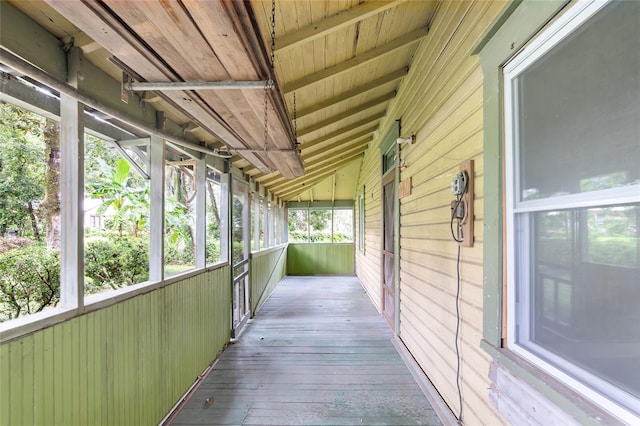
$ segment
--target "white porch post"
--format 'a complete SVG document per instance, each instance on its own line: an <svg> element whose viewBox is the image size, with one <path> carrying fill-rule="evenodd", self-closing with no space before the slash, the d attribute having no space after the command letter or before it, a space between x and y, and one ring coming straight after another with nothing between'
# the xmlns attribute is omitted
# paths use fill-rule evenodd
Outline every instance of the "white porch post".
<svg viewBox="0 0 640 426"><path fill-rule="evenodd" d="M83 217L84 211L83 205L84 193L84 146L83 105L65 94L60 94L60 120L61 124L60 133L61 159L60 185L61 201L60 205L61 223L61 268L60 275L61 285L60 290L61 306L82 310L84 301L83 297L84 275ZM72 87L79 88L81 82L82 52L80 48L72 47L67 54L67 64L68 68L67 81Z"/></svg>
<svg viewBox="0 0 640 426"><path fill-rule="evenodd" d="M149 262L149 277L150 281L162 281L164 274L164 191L165 169L165 142L160 136L152 135L151 138L149 151L150 155L150 243Z"/></svg>

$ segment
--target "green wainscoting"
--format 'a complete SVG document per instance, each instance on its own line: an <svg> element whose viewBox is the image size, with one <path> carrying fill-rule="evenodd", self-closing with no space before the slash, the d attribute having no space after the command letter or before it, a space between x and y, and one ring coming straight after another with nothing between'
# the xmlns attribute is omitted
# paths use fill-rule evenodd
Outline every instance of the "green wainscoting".
<svg viewBox="0 0 640 426"><path fill-rule="evenodd" d="M287 256L287 274L296 276L325 275L354 275L354 243L340 243L336 244L326 243L304 243L302 244L289 244Z"/></svg>
<svg viewBox="0 0 640 426"><path fill-rule="evenodd" d="M251 267L250 271L251 291L251 313L253 317L260 307L268 298L280 282L286 275L287 245L282 245L276 247L251 254Z"/></svg>
<svg viewBox="0 0 640 426"><path fill-rule="evenodd" d="M0 425L153 425L160 421L200 374L226 345L230 337L230 267L222 267L180 281L22 337L0 345Z"/></svg>

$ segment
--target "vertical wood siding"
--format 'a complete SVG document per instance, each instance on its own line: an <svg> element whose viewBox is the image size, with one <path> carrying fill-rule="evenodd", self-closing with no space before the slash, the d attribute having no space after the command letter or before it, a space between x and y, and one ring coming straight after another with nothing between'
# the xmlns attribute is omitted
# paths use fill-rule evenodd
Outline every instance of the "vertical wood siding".
<svg viewBox="0 0 640 426"><path fill-rule="evenodd" d="M230 279L228 267L223 267L130 299L101 310L83 315L0 346L0 425L130 425L157 424L229 340L230 320Z"/></svg>
<svg viewBox="0 0 640 426"><path fill-rule="evenodd" d="M307 275L354 275L354 243L346 243L333 244L313 243L311 244L289 244L287 256L287 274L296 276Z"/></svg>
<svg viewBox="0 0 640 426"><path fill-rule="evenodd" d="M459 410L456 379L455 329L456 325L456 266L457 244L452 240L449 226L451 193L450 184L462 161L475 159L475 244L473 248L461 248L461 329L460 333L463 416L465 424L497 424L506 422L490 404L488 395L490 358L479 346L482 337L483 227L483 144L482 133L483 111L482 74L478 58L470 55L472 47L504 6L504 2L474 1L468 2L443 2L438 10L429 34L419 47L408 75L404 80L381 129L380 136L384 135L395 119L401 119L402 135L417 134L417 143L411 146L403 144L401 156L407 167L401 171L401 181L411 176L413 184L412 194L401 199L400 214L400 337L456 416ZM366 209L366 253L356 253L358 275L379 310L380 301L381 175L381 152L374 147L368 151L364 160L359 185L365 185Z"/></svg>
<svg viewBox="0 0 640 426"><path fill-rule="evenodd" d="M260 307L268 298L280 282L286 276L287 246L283 244L282 246L261 252L255 253L251 255L251 268L250 272L251 286L251 310L253 316Z"/></svg>

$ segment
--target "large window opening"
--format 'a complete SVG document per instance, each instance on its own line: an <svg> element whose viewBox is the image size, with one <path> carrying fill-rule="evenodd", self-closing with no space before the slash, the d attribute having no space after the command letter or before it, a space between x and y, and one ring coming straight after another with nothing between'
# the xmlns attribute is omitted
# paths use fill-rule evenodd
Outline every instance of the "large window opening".
<svg viewBox="0 0 640 426"><path fill-rule="evenodd" d="M165 231L164 254L164 270L165 276L171 276L195 268L195 229L196 167L195 161L168 161L165 170Z"/></svg>
<svg viewBox="0 0 640 426"><path fill-rule="evenodd" d="M625 420L640 414L640 280L640 56L636 45L640 37L640 5L635 2L590 3L580 1L505 67L505 110L506 124L509 281L510 287L509 326L512 348Z"/></svg>
<svg viewBox="0 0 640 426"><path fill-rule="evenodd" d="M118 151L113 143L109 143L86 134L85 141L84 257L85 281L85 294L106 292L146 281L149 277L149 200L150 190L149 181L142 175L145 171L144 157L139 157L132 151L126 150Z"/></svg>
<svg viewBox="0 0 640 426"><path fill-rule="evenodd" d="M321 202L313 203L289 203L288 212L288 240L292 243L352 243L354 239L354 224L353 201L336 201L333 206Z"/></svg>
<svg viewBox="0 0 640 426"><path fill-rule="evenodd" d="M0 103L0 322L36 313L57 306L60 300L60 204L59 195L60 153L59 126L56 122L7 103Z"/></svg>

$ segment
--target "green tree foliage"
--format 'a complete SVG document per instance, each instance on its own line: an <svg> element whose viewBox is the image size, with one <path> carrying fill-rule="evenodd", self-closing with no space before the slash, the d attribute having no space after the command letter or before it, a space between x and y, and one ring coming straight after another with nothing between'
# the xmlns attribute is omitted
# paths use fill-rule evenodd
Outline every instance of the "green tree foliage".
<svg viewBox="0 0 640 426"><path fill-rule="evenodd" d="M102 290L106 287L113 289L124 287L148 280L148 246L139 239L130 237L116 237L93 241L88 243L85 249L85 276L89 279L86 286L87 293L94 293Z"/></svg>
<svg viewBox="0 0 640 426"><path fill-rule="evenodd" d="M12 319L22 315L26 315L42 311L45 307L54 306L59 302L60 276L60 268L59 253L55 251L48 251L44 245L34 244L8 251L0 255L0 321Z"/></svg>
<svg viewBox="0 0 640 426"><path fill-rule="evenodd" d="M0 235L4 235L7 230L17 230L23 235L38 236L38 232L34 212L34 206L44 197L44 145L41 139L42 130L44 125L44 119L34 114L9 104L0 104Z"/></svg>
<svg viewBox="0 0 640 426"><path fill-rule="evenodd" d="M126 231L136 238L146 225L149 208L149 185L136 185L130 174L130 163L123 159L118 159L114 168L101 158L97 158L97 163L101 166L102 173L97 174L94 180L87 185L88 197L101 199L102 203L97 212L100 216L111 209L114 214L110 222L112 229L117 230L119 236L123 236Z"/></svg>

